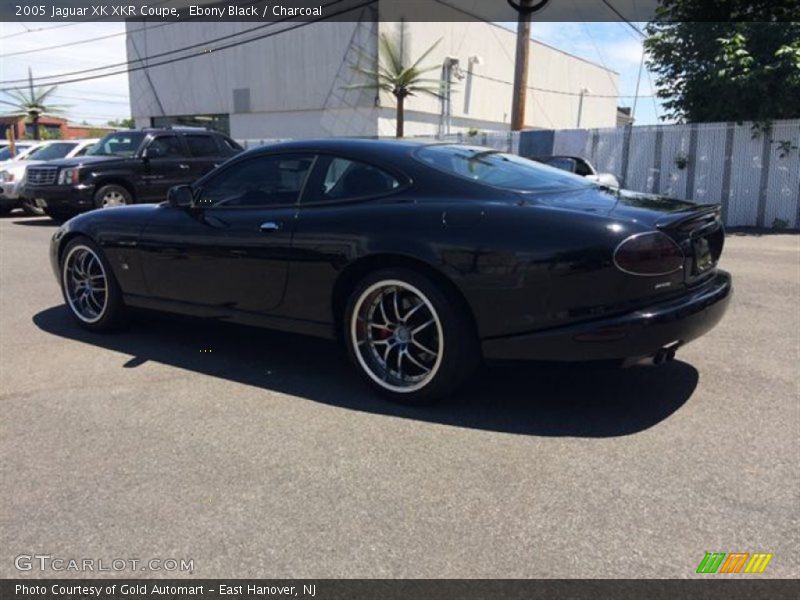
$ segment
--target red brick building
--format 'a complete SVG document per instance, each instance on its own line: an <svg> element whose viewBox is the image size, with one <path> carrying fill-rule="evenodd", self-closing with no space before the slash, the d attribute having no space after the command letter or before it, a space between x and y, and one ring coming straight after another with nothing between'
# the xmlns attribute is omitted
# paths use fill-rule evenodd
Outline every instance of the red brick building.
<svg viewBox="0 0 800 600"><path fill-rule="evenodd" d="M106 126L71 124L65 119L47 116L39 118L39 126L42 133L42 138L76 139L80 138L95 137L115 130L118 128ZM0 120L0 135L2 139L7 139L9 129L13 130L15 139L33 138L33 125L27 122L27 118L22 116L2 116Z"/></svg>

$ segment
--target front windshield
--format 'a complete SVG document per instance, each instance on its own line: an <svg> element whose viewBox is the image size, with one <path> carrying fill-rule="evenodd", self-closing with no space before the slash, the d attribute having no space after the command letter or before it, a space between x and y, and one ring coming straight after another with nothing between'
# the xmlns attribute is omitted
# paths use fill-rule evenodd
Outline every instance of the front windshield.
<svg viewBox="0 0 800 600"><path fill-rule="evenodd" d="M582 178L555 168L514 155L479 147L455 145L432 145L421 148L417 153L418 159L434 168L487 185L519 191L549 191L589 187L593 184Z"/></svg>
<svg viewBox="0 0 800 600"><path fill-rule="evenodd" d="M63 158L77 146L77 143L60 142L56 143L48 144L34 150L26 156L26 160L39 160L46 161Z"/></svg>
<svg viewBox="0 0 800 600"><path fill-rule="evenodd" d="M135 155L144 138L144 133L136 131L111 133L104 137L85 154L89 156L115 156L129 158Z"/></svg>

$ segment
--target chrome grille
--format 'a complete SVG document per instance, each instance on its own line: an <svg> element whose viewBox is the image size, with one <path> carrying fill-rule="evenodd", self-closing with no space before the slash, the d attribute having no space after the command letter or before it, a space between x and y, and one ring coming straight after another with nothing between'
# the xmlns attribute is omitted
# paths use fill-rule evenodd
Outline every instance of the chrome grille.
<svg viewBox="0 0 800 600"><path fill-rule="evenodd" d="M42 185L51 185L57 182L58 167L28 167L26 171L26 183L33 186Z"/></svg>

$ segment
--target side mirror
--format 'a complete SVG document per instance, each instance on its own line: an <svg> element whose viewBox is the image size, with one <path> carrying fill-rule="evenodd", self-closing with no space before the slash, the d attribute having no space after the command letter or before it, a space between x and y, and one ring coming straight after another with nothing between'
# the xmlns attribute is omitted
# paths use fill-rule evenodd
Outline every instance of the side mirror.
<svg viewBox="0 0 800 600"><path fill-rule="evenodd" d="M162 157L162 153L160 148L152 145L144 149L142 156L145 159L151 159L158 158Z"/></svg>
<svg viewBox="0 0 800 600"><path fill-rule="evenodd" d="M194 199L194 192L192 187L188 185L178 185L169 189L167 195L167 201L170 206L178 208L187 208L193 205Z"/></svg>

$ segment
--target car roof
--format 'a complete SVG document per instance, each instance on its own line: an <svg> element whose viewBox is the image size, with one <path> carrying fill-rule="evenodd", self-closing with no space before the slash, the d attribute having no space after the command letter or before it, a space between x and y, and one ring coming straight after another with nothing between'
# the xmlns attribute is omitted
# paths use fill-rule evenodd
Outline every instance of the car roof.
<svg viewBox="0 0 800 600"><path fill-rule="evenodd" d="M426 141L417 141L404 139L398 140L387 140L356 138L322 138L318 139L294 140L277 142L255 147L247 150L248 155L281 151L304 151L343 152L368 156L377 153L386 156L407 156L416 149L421 147L440 144Z"/></svg>

